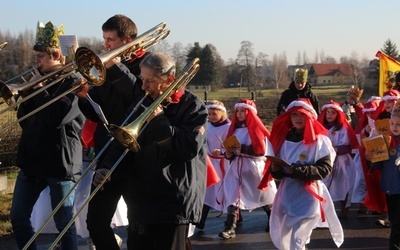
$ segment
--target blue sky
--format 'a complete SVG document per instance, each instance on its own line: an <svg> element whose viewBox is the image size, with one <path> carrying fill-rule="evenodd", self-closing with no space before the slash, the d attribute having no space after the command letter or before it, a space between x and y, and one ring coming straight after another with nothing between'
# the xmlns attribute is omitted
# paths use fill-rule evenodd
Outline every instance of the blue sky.
<svg viewBox="0 0 400 250"><path fill-rule="evenodd" d="M46 22L51 21L58 26L62 23L65 27L65 34L77 35L79 37L93 37L102 38L101 25L111 16L118 13L131 17L137 25L141 34L161 22L166 22L171 32L167 39L169 45L179 41L185 46L190 43L199 42L202 47L209 42L214 45L224 60L235 59L243 41L250 41L253 45L255 54L264 53L271 59L273 55L285 53L290 64L294 63L298 53L306 53L309 58L313 59L317 51L338 59L342 56L356 55L360 58L374 59L377 51L382 48L385 41L390 38L400 49L399 12L400 2L396 0L338 0L334 1L320 0L205 0L198 1L184 0L145 0L141 1L125 0L104 1L100 0L70 0L66 1L56 0L51 1L47 0L34 1L30 0L2 0L0 6L0 30L4 32L9 31L14 35L25 30L36 30L37 21Z"/></svg>

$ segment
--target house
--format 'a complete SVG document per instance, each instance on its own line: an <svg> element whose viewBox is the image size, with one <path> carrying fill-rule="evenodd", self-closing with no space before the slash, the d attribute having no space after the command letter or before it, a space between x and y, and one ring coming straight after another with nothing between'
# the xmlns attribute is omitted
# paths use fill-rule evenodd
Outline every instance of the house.
<svg viewBox="0 0 400 250"><path fill-rule="evenodd" d="M312 64L309 70L308 79L309 83L313 85L321 85L342 84L351 84L352 82L353 68L353 64Z"/></svg>

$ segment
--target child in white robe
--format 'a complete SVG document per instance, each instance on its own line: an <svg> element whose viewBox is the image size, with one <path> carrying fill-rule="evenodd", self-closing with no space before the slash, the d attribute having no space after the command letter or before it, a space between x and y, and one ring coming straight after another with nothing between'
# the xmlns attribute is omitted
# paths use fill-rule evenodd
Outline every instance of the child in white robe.
<svg viewBox="0 0 400 250"><path fill-rule="evenodd" d="M334 160L336 154L327 135L327 131L317 120L317 114L310 103L308 99L302 98L292 102L288 107L287 111L276 118L273 124L270 139L275 151L275 155L286 161L290 167L283 167L268 160L266 164L266 172L258 187L265 190L273 178L281 180L274 201L270 221L270 232L271 240L278 249L293 250L303 250L310 239L313 229L323 221L328 226L334 241L338 247L343 243L343 230L336 214L332 200L326 187L321 180L330 174Z"/></svg>

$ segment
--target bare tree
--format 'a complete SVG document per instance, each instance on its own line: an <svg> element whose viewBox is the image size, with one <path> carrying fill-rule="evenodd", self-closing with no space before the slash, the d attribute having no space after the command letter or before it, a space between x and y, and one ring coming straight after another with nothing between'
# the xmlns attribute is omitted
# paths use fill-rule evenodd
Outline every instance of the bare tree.
<svg viewBox="0 0 400 250"><path fill-rule="evenodd" d="M244 70L242 72L243 79L242 80L246 82L248 89L249 92L250 90L250 86L254 86L255 84L255 75L253 67L255 60L253 45L250 41L242 41L241 44L241 48L240 48L238 53L236 62L240 65L244 66Z"/></svg>
<svg viewBox="0 0 400 250"><path fill-rule="evenodd" d="M303 64L308 64L310 61L307 55L306 51L303 51Z"/></svg>
<svg viewBox="0 0 400 250"><path fill-rule="evenodd" d="M297 65L301 65L302 63L302 59L300 51L299 52L298 50L297 55L295 59L295 64Z"/></svg>
<svg viewBox="0 0 400 250"><path fill-rule="evenodd" d="M314 56L314 61L312 62L316 64L317 62L318 64L319 58L319 54L317 49Z"/></svg>
<svg viewBox="0 0 400 250"><path fill-rule="evenodd" d="M176 69L177 67L178 72L183 68L186 63L186 53L182 43L178 42L176 43L174 43L170 51L171 57L175 60L176 64Z"/></svg>
<svg viewBox="0 0 400 250"><path fill-rule="evenodd" d="M287 76L287 72L288 64L286 56L286 52L283 52L283 53L279 55L275 54L273 55L272 64L272 65L274 69L274 77L273 81L275 82L276 88L277 89L279 89L281 81L283 81Z"/></svg>

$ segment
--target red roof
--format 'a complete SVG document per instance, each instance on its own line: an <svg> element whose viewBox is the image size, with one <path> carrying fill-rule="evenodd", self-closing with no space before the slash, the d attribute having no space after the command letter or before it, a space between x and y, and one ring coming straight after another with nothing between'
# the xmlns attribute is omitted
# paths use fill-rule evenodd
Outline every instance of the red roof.
<svg viewBox="0 0 400 250"><path fill-rule="evenodd" d="M312 68L310 73L312 72L319 76L327 76L337 74L335 73L339 72L344 75L352 75L352 65L350 64L312 64Z"/></svg>

